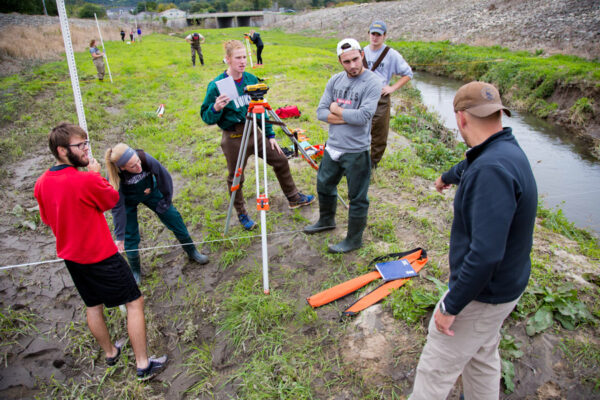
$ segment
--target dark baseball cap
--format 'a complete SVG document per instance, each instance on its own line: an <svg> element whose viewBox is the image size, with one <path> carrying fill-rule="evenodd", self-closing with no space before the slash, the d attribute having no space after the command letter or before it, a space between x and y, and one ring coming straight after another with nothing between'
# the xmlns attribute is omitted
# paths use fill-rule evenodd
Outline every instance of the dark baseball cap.
<svg viewBox="0 0 600 400"><path fill-rule="evenodd" d="M466 111L475 116L482 118L487 117L500 110L510 117L511 113L509 109L503 106L498 90L492 85L486 82L474 81L460 87L455 96L453 104L455 112L462 111Z"/></svg>

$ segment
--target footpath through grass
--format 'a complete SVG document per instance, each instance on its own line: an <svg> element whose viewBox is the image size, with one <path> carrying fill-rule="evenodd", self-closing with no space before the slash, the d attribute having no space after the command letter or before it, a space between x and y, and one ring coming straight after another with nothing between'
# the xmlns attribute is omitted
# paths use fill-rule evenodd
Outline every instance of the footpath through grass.
<svg viewBox="0 0 600 400"><path fill-rule="evenodd" d="M92 398L162 398L181 374L189 379L183 397L194 398L230 397L248 399L296 399L331 398L340 393L352 399L399 398L410 391L409 380L425 336L425 318L431 311L448 276L447 255L453 199L431 190L431 181L463 156L464 150L421 103L419 92L408 85L397 97L400 113L392 120L392 128L410 141L402 146L396 134L372 182L369 222L364 247L355 254L342 256L326 254L327 242L338 238L332 234L311 236L297 235L274 246L273 279L277 286L270 297L262 294L259 262L253 254L259 239L247 237L237 241L211 242L205 248L223 276L209 296L200 282L180 277L175 284L167 281L161 254L145 255L150 273L144 282L151 347L165 348L165 337L174 337L180 361L162 383L141 386L132 380L133 368L115 367L98 374L88 357L95 347L81 314L67 330L58 333L71 343L72 356L81 363L82 373L65 382L54 379L40 384L39 397ZM224 69L222 41L242 38L243 29L202 31L208 41L202 47L206 65L193 68L184 36L149 35L140 44L106 43L114 84L95 80L95 69L87 52L76 55L92 148L96 157L101 159L105 149L119 140L148 151L170 170L176 181L175 203L196 239L220 240L229 198L225 190L226 165L220 149L220 131L201 122L199 111L208 83ZM396 347L393 352L403 379L393 379L390 371L379 371L376 381L343 352L353 326L338 322L339 305L329 305L316 312L304 304L305 296L361 274L374 256L419 246L427 248L431 260L424 275L393 295L383 304L404 329L412 350ZM531 283L508 326L524 320L532 336L551 329L562 337L571 337L563 330L581 328L593 336L599 333L592 324L600 315L598 286L583 290L564 286L566 273L554 269L556 248L568 254L583 253L597 270L599 249L596 239L576 229L558 213L540 210L540 223L537 227ZM66 63L48 63L28 73L0 80L0 90L3 133L0 142L3 166L22 160L34 152L46 152L46 135L59 121L77 122ZM266 80L270 90L266 98L273 108L295 103L302 112L301 118L289 122L290 127L305 129L312 143L323 143L327 137L326 126L316 119L315 110L329 76L341 70L335 56L336 41L265 31L264 67L247 70ZM535 80L538 73L560 71L562 80L581 79L599 82L600 76L584 61L557 57L545 64L532 55L506 53L503 49L470 49L446 44L397 43L409 62L465 61L503 58L522 74ZM14 309L3 309L3 330L8 341L36 332L30 317L16 316ZM300 230L308 221L301 212L272 211L268 215L269 230ZM520 341L505 333L502 346L505 389L510 392ZM316 173L303 162L293 163L293 175L300 189L315 193ZM472 63L474 78L507 76L500 86L514 87L507 71L493 69L501 63ZM151 246L163 229L155 217L141 211L144 239ZM598 345L572 338L564 342L565 355L585 349L591 361L600 354ZM291 251L298 247L304 249L315 265L288 258ZM125 334L117 313L106 313L112 329ZM225 366L215 364L216 348L230 356ZM246 174L246 198L253 194L254 174ZM273 173L269 171L273 198L282 197ZM161 102L167 108L163 118L157 118L154 111ZM582 373L582 380L598 384L596 377ZM11 178L3 167L0 179L8 184ZM279 132L280 144L289 146L289 141ZM236 226L234 236L249 236ZM443 72L458 77L458 69ZM347 218L340 209L339 223ZM215 334L202 334L207 327ZM540 90L542 83L528 90ZM345 183L339 189L345 197Z"/></svg>

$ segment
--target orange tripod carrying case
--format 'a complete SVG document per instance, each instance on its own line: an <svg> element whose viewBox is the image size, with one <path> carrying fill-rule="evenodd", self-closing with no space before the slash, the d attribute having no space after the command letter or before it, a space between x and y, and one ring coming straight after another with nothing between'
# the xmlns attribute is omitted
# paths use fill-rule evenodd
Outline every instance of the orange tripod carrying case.
<svg viewBox="0 0 600 400"><path fill-rule="evenodd" d="M381 278L380 272L376 270L342 283L312 296L307 299L308 304L315 308L339 299L363 287L377 279ZM390 294L391 290L399 288L407 282L410 278L391 280L384 283L366 295L359 299L343 312L343 315L353 315L378 302ZM424 267L428 260L426 251L421 248L417 248L410 251L398 253L393 253L378 257L374 259L370 262L369 267L380 261L392 258L405 259L409 262L415 271L418 272Z"/></svg>

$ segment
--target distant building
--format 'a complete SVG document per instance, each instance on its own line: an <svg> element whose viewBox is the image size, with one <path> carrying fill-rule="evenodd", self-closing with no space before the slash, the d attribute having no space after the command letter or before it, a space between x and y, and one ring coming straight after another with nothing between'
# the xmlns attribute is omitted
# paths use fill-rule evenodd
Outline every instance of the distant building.
<svg viewBox="0 0 600 400"><path fill-rule="evenodd" d="M145 20L150 21L158 19L158 13L145 11L143 12L141 12L135 15L136 20Z"/></svg>
<svg viewBox="0 0 600 400"><path fill-rule="evenodd" d="M117 19L121 18L126 17L126 18L133 17L133 14L134 8L126 7L116 7L118 8L113 8L107 9L107 17L110 19Z"/></svg>

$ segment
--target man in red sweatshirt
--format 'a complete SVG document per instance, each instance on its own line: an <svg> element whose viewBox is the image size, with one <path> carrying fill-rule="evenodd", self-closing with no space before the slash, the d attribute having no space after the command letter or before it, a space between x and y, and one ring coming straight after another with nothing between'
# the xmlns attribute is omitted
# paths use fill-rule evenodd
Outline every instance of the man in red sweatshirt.
<svg viewBox="0 0 600 400"><path fill-rule="evenodd" d="M77 125L62 123L53 129L49 135L49 148L58 162L38 179L35 185L34 194L38 202L42 221L51 228L56 238L57 256L63 258L76 287L87 308L87 322L90 330L104 351L108 365L114 365L118 360L125 341L112 342L103 315L103 307L114 307L125 304L127 311L127 328L137 365L137 376L139 380L148 380L155 376L166 364L166 356L155 358L147 356L146 331L144 313L144 301L127 263L118 252L103 213L113 207L120 196L100 173L101 166L96 160L88 155L89 145L86 132ZM87 171L79 171L82 167L87 167Z"/></svg>

